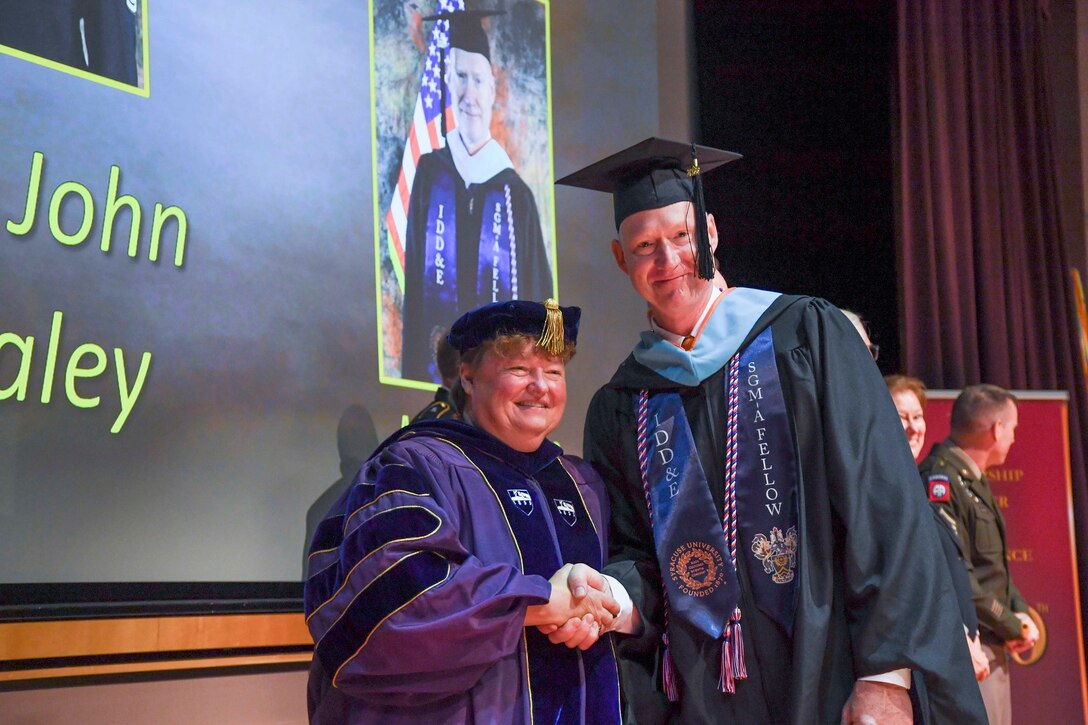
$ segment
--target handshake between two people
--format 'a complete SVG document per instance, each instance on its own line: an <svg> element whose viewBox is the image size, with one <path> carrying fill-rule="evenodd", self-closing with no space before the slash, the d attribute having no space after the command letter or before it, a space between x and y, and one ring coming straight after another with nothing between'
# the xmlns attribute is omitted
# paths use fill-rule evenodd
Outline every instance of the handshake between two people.
<svg viewBox="0 0 1088 725"><path fill-rule="evenodd" d="M605 633L612 629L621 610L620 605L614 597L608 579L602 574L586 564L567 564L553 574L549 581L551 585L551 594L548 604L528 606L524 626L535 626L555 644L563 644L570 648L588 649Z"/></svg>

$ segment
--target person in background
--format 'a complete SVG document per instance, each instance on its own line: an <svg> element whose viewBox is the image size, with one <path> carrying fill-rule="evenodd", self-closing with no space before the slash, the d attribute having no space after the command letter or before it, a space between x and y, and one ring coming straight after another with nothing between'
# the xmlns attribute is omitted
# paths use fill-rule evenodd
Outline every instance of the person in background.
<svg viewBox="0 0 1088 725"><path fill-rule="evenodd" d="M736 158L737 154L650 138L558 182L613 193L617 237L610 245L617 265L649 307L641 342L594 397L586 419L584 452L608 484L613 514L608 572L622 582L635 605L616 625L629 722L911 723L909 692L911 670L927 680L929 713L939 722L980 723L984 717L946 569L928 565L940 556L937 538L916 536L932 519L906 447L902 435L877 368L845 316L824 300L728 286L714 268L718 234L714 218L702 208L701 174Z"/></svg>
<svg viewBox="0 0 1088 725"><path fill-rule="evenodd" d="M458 352L450 343L447 335L442 333L436 346L435 355L437 366L442 379L442 383L435 393L434 400L414 417L411 422L447 418L460 418L460 413L453 405L450 392L458 375L459 359Z"/></svg>
<svg viewBox="0 0 1088 725"><path fill-rule="evenodd" d="M1028 613L1028 605L1012 582L1007 563L1005 526L1003 516L995 500L985 473L989 468L1003 464L1014 441L1019 417L1015 395L1000 387L988 383L965 387L952 406L950 435L932 450L919 467L930 501L953 526L968 564L968 572L983 647L989 663L990 675L979 682L990 725L1008 725L1011 721L1011 697L1007 651L1022 652L1031 649L1039 638L1038 629Z"/></svg>
<svg viewBox="0 0 1088 725"><path fill-rule="evenodd" d="M971 566L960 546L956 522L945 509L934 507L943 549L956 590L958 602L976 678L981 681L989 675L989 662L978 635L978 619L975 612L968 572ZM924 413L926 402L926 385L918 378L902 375L887 375L885 381L902 424L907 441L915 460L920 461L926 434L926 424Z"/></svg>
<svg viewBox="0 0 1088 725"><path fill-rule="evenodd" d="M926 386L920 379L904 375L887 375L885 381L900 418L910 448L915 461L920 461L926 433L926 424L924 413L926 402Z"/></svg>
<svg viewBox="0 0 1088 725"><path fill-rule="evenodd" d="M547 438L560 422L566 403L566 366L575 351L580 309L546 302L500 302L466 313L453 324L448 338L462 360L452 393L463 420L440 419L408 425L378 447L314 533L304 600L306 619L315 644L308 696L311 723L510 723L619 723L619 679L610 636L598 637L621 610L596 570L602 567L608 507L602 482L588 464L565 453ZM556 628L574 621L587 626L593 637L558 647L536 628ZM586 569L584 592L567 589L572 570Z"/></svg>
<svg viewBox="0 0 1088 725"><path fill-rule="evenodd" d="M878 360L880 347L871 341L868 331L868 326L864 319L857 313L851 310L840 308L842 312L856 329L866 345L874 361Z"/></svg>

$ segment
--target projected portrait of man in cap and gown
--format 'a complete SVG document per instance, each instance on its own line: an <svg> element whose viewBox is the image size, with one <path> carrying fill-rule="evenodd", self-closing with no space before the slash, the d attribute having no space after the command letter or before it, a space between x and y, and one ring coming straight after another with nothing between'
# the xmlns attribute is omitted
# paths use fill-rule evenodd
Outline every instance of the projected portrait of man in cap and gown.
<svg viewBox="0 0 1088 725"><path fill-rule="evenodd" d="M501 300L545 298L553 293L552 277L534 193L514 168L510 155L492 135L493 114L496 103L496 74L492 66L490 42L480 20L500 13L490 10L465 10L429 16L424 20L449 22L449 48L443 54L455 128L446 135L444 146L419 158L408 208L406 230L401 377L428 382L440 382L433 356L436 338L456 316L478 306Z"/></svg>

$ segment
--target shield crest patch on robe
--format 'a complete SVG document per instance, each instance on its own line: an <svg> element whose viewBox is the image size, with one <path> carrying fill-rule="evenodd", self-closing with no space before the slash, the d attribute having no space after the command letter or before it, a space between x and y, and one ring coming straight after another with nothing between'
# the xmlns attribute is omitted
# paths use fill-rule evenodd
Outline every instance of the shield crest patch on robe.
<svg viewBox="0 0 1088 725"><path fill-rule="evenodd" d="M557 499L553 499L557 512L560 516L569 526L573 527L577 521L577 515L573 503L569 500Z"/></svg>
<svg viewBox="0 0 1088 725"><path fill-rule="evenodd" d="M527 516L533 514L534 506L531 494L527 489L508 489L508 495L512 503L523 513Z"/></svg>

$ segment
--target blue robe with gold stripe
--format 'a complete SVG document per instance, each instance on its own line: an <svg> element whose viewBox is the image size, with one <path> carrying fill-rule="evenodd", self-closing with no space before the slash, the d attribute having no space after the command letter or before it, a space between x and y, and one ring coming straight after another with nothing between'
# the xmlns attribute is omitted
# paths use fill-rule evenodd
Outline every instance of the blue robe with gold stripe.
<svg viewBox="0 0 1088 725"><path fill-rule="evenodd" d="M585 652L551 644L534 628L524 628L526 607L547 602L550 590L547 578L566 561L601 566L607 505L601 481L589 466L547 441L534 453L520 453L464 422L443 420L412 424L381 445L317 529L309 556L305 598L307 622L316 644L309 689L310 714L313 723L533 723L618 722L618 677L610 635Z"/></svg>

